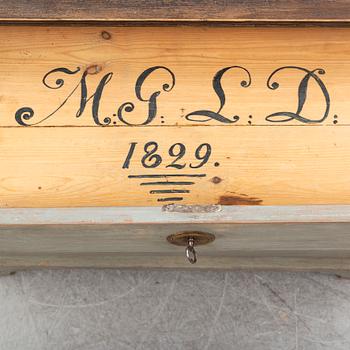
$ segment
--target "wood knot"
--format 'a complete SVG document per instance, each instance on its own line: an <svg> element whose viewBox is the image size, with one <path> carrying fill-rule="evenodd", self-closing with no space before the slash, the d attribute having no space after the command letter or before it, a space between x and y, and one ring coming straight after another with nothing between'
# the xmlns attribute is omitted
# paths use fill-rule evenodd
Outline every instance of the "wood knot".
<svg viewBox="0 0 350 350"><path fill-rule="evenodd" d="M220 177L216 176L214 177L210 180L210 181L215 184L218 184L222 182L222 179Z"/></svg>
<svg viewBox="0 0 350 350"><path fill-rule="evenodd" d="M109 32L104 30L104 31L101 32L101 37L106 40L110 40L112 36Z"/></svg>
<svg viewBox="0 0 350 350"><path fill-rule="evenodd" d="M97 64L95 64L88 66L86 69L86 73L90 75L94 75L99 73L102 69L102 66Z"/></svg>

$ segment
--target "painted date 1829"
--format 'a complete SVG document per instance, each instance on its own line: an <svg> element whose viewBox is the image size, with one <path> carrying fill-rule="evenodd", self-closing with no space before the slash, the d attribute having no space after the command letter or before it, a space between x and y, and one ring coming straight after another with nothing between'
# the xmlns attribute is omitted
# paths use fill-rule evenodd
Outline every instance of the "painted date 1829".
<svg viewBox="0 0 350 350"><path fill-rule="evenodd" d="M203 143L198 146L194 152L195 162L187 162L183 159L186 155L186 146L182 143L178 142L171 145L167 152L169 156L173 159L171 162L166 164L166 168L181 169L188 167L193 169L200 168L206 164L209 160L211 155L212 149L211 145L207 143ZM163 163L163 159L162 155L159 151L159 146L157 142L153 141L149 141L143 145L143 151L140 160L141 165L145 168L156 168ZM128 152L122 167L124 169L128 169L133 158L135 151L138 146L138 142L131 142Z"/></svg>

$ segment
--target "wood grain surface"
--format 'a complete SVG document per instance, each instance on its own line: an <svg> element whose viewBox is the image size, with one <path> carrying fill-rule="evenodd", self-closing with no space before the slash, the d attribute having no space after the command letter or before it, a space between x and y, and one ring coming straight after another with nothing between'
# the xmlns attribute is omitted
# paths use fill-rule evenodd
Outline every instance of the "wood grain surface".
<svg viewBox="0 0 350 350"><path fill-rule="evenodd" d="M335 1L329 0L314 1L308 0L291 0L287 1L279 0L270 1L248 0L220 0L216 1L200 0L181 1L177 0L166 1L158 0L153 1L139 0L124 1L114 0L105 1L91 0L80 1L64 0L57 2L46 0L33 0L29 1L17 0L10 1L0 0L0 20L38 20L42 21L61 20L87 21L91 20L114 21L179 21L183 20L196 21L227 21L231 22L258 21L348 21L350 17L349 0L339 0Z"/></svg>
<svg viewBox="0 0 350 350"><path fill-rule="evenodd" d="M349 110L350 72L350 28L228 28L184 27L41 27L1 26L0 32L0 207L53 207L159 205L176 201L187 204L257 205L350 204L349 172L350 168ZM216 78L216 93L212 85Z"/></svg>

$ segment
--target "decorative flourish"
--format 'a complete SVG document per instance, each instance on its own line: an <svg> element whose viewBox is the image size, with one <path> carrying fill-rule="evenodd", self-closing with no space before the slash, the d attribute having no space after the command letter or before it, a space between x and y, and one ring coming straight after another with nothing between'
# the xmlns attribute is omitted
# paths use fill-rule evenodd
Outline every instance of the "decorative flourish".
<svg viewBox="0 0 350 350"><path fill-rule="evenodd" d="M279 72L288 69L293 69L301 71L305 73L305 75L300 82L298 89L298 104L296 112L278 112L268 115L265 119L270 122L288 122L295 119L303 123L322 123L328 116L330 108L330 97L326 87L323 82L317 74L321 75L325 75L325 70L320 68L315 69L311 71L305 68L293 66L287 66L276 69L270 76L267 81L267 87L272 90L275 90L279 88L279 83L271 79ZM307 98L308 86L309 82L311 78L317 83L321 90L325 100L325 110L323 115L321 118L315 119L308 118L301 115L303 108Z"/></svg>
<svg viewBox="0 0 350 350"><path fill-rule="evenodd" d="M45 74L45 75L43 78L43 83L47 88L52 89L58 89L62 87L64 85L65 81L61 78L56 79L55 84L54 86L50 85L50 84L48 81L49 76L50 76L55 73L60 72L71 75L78 73L80 70L79 66L78 68L77 66L76 70L72 71L67 68L57 68L52 70Z"/></svg>
<svg viewBox="0 0 350 350"><path fill-rule="evenodd" d="M131 102L126 102L122 104L119 108L117 113L120 121L127 125L147 125L151 123L155 118L157 114L157 97L161 94L161 90L156 91L151 94L147 99L142 96L142 88L145 82L150 75L154 72L158 70L164 70L170 74L171 80L171 84L165 83L162 86L162 90L165 92L170 92L175 85L175 76L173 72L169 68L162 66L154 66L144 71L138 78L136 82L135 89L135 93L138 100L144 102L148 102L148 117L143 123L139 124L131 123L126 120L123 113L131 113L135 109L135 105Z"/></svg>
<svg viewBox="0 0 350 350"><path fill-rule="evenodd" d="M335 126L338 122L338 115L334 115L333 118L333 123Z"/></svg>
<svg viewBox="0 0 350 350"><path fill-rule="evenodd" d="M251 76L248 70L240 66L231 66L222 69L216 73L213 79L212 85L214 90L216 94L219 99L220 104L219 108L216 112L208 110L198 110L190 113L185 116L187 120L195 122L206 122L212 120L216 120L223 123L235 123L240 119L238 115L235 115L229 118L226 117L221 114L220 113L224 106L226 101L225 93L221 82L222 78L226 72L232 69L238 69L243 71L246 73L248 80L242 80L240 84L242 88L248 88L251 84Z"/></svg>
<svg viewBox="0 0 350 350"><path fill-rule="evenodd" d="M100 122L99 117L99 107L100 101L104 87L111 80L113 73L106 74L101 80L94 94L88 97L86 78L89 72L85 71L82 76L79 82L58 107L52 112L35 123L28 123L34 116L34 110L30 107L23 107L17 110L15 114L15 119L18 124L22 126L32 126L37 125L48 119L61 109L80 86L81 90L80 106L76 114L76 117L80 117L84 111L87 103L91 99L93 99L92 106L92 114L95 124L102 126L110 124L111 118L108 117L104 118L103 123ZM74 71L64 67L62 68L55 68L44 75L42 82L47 88L56 90L61 88L65 84L65 80L61 78L55 79L54 85L49 82L49 77L56 73L62 73L70 75L74 75L81 71L78 66Z"/></svg>
<svg viewBox="0 0 350 350"><path fill-rule="evenodd" d="M62 107L63 107L70 97L78 87L78 84L75 88L61 104L50 114L39 121L35 123L31 124L27 123L27 121L31 120L34 115L34 110L30 107L23 107L17 110L15 114L15 119L19 125L26 126L39 124L45 120L49 118L54 114ZM47 88L52 89L58 89L63 86L65 82L63 78L56 79L54 87L47 82L49 76L54 73L61 72L65 74L73 75L79 72L81 68L77 67L76 70L70 70L67 68L57 68L52 70L45 74L42 82Z"/></svg>

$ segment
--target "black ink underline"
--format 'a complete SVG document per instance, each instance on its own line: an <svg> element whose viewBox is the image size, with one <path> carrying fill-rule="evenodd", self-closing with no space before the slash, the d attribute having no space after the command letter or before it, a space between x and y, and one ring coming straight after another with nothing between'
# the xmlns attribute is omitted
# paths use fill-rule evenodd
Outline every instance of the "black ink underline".
<svg viewBox="0 0 350 350"><path fill-rule="evenodd" d="M176 177L204 177L207 175L205 174L150 174L148 175L128 175L128 178L141 178L139 179L147 178L151 178Z"/></svg>
<svg viewBox="0 0 350 350"><path fill-rule="evenodd" d="M190 191L188 190L180 190L173 189L169 190L152 190L148 193L153 194L158 194L175 193L190 193Z"/></svg>
<svg viewBox="0 0 350 350"><path fill-rule="evenodd" d="M187 181L169 182L165 181L161 181L159 182L146 182L139 184L142 186L159 185L192 185L196 183Z"/></svg>
<svg viewBox="0 0 350 350"><path fill-rule="evenodd" d="M182 201L183 199L183 197L170 197L166 198L161 198L157 199L158 202L173 201Z"/></svg>

